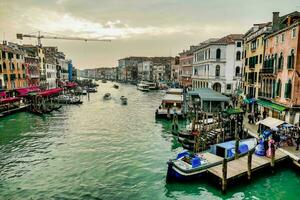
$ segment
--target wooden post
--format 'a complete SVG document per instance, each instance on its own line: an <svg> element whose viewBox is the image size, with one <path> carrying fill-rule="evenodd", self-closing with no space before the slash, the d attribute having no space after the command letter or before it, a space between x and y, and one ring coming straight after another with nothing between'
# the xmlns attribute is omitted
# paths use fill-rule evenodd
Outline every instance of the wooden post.
<svg viewBox="0 0 300 200"><path fill-rule="evenodd" d="M252 161L252 156L255 150L255 148L249 151L248 152L248 169L247 173L248 177L248 181L252 180L251 179L251 175Z"/></svg>
<svg viewBox="0 0 300 200"><path fill-rule="evenodd" d="M274 144L271 144L271 162L272 172L274 170L275 164L275 148Z"/></svg>
<svg viewBox="0 0 300 200"><path fill-rule="evenodd" d="M226 193L227 183L227 161L224 157L222 167L223 176L222 179L222 193L226 194L224 193Z"/></svg>
<svg viewBox="0 0 300 200"><path fill-rule="evenodd" d="M235 146L235 159L238 159L239 155L239 136L237 130L237 121L235 121L235 141L236 139Z"/></svg>

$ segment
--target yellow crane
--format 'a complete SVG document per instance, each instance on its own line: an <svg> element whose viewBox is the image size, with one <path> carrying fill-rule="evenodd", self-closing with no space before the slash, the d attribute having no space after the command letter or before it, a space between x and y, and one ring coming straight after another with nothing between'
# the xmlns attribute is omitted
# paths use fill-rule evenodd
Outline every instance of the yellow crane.
<svg viewBox="0 0 300 200"><path fill-rule="evenodd" d="M17 38L18 39L23 40L23 38L37 38L38 42L38 46L42 46L41 39L51 39L68 40L76 40L88 42L89 41L96 41L107 42L111 42L111 40L110 39L106 39L88 38L74 37L62 36L54 35L50 35L50 33L44 33L43 36L39 30L37 33L38 34L28 34L18 33L16 34Z"/></svg>

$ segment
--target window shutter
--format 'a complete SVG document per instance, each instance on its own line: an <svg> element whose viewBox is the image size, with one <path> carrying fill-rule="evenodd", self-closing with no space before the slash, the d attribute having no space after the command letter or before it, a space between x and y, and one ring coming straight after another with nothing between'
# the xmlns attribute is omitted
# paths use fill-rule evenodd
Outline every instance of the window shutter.
<svg viewBox="0 0 300 200"><path fill-rule="evenodd" d="M288 56L288 62L287 63L288 69L291 69L291 56Z"/></svg>

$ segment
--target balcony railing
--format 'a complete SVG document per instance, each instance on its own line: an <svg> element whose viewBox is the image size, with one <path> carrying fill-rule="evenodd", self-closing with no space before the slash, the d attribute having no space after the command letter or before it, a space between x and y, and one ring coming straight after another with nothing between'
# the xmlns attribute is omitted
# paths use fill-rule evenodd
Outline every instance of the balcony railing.
<svg viewBox="0 0 300 200"><path fill-rule="evenodd" d="M260 73L265 74L271 74L275 73L275 70L272 68L262 68L260 71Z"/></svg>

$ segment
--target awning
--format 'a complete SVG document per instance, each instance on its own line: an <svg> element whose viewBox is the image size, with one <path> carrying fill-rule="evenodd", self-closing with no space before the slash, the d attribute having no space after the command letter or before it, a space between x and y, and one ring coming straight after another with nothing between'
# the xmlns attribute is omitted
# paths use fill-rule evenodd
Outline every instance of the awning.
<svg viewBox="0 0 300 200"><path fill-rule="evenodd" d="M243 113L243 110L239 108L229 108L223 111L223 112L229 115L239 114Z"/></svg>
<svg viewBox="0 0 300 200"><path fill-rule="evenodd" d="M262 120L257 122L256 125L261 124L266 126L272 129L273 128L274 128L283 124L287 122L274 118L270 117L268 117Z"/></svg>
<svg viewBox="0 0 300 200"><path fill-rule="evenodd" d="M183 101L183 96L181 95L171 94L167 94L163 97L162 102L165 103L174 103L174 102L178 103L182 103Z"/></svg>
<svg viewBox="0 0 300 200"><path fill-rule="evenodd" d="M36 94L39 95L43 97L45 97L57 94L62 91L64 90L61 88L55 88L53 89L46 90L38 93Z"/></svg>
<svg viewBox="0 0 300 200"><path fill-rule="evenodd" d="M259 99L257 101L257 104L262 106L265 107L281 112L289 108L286 107L272 102Z"/></svg>
<svg viewBox="0 0 300 200"><path fill-rule="evenodd" d="M9 98L4 98L0 99L0 104L13 103L21 100L21 98L17 97L7 97Z"/></svg>
<svg viewBox="0 0 300 200"><path fill-rule="evenodd" d="M6 96L6 92L5 91L1 91L0 93L0 97L5 97Z"/></svg>
<svg viewBox="0 0 300 200"><path fill-rule="evenodd" d="M19 88L14 90L18 93L18 97L23 97L28 96L28 93L32 92L36 92L40 91L40 88L37 86L31 86L33 87Z"/></svg>
<svg viewBox="0 0 300 200"><path fill-rule="evenodd" d="M244 103L249 104L251 104L255 102L257 100L254 98L247 98L243 99Z"/></svg>

